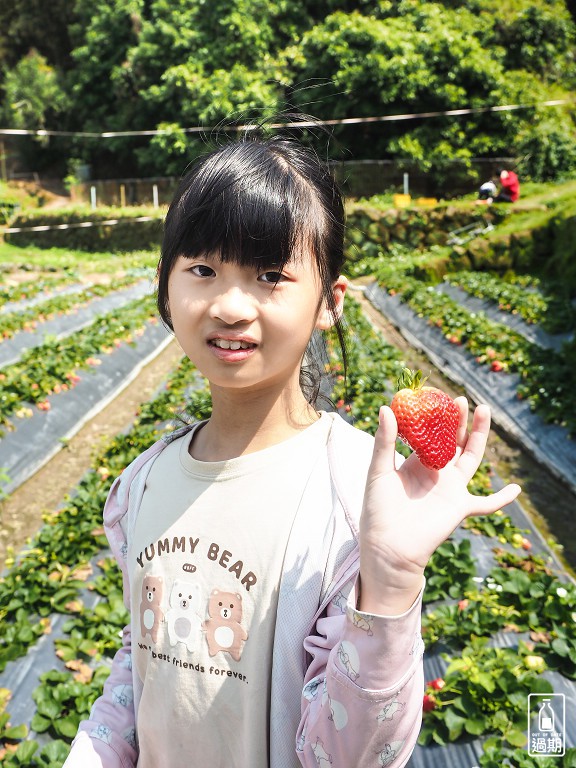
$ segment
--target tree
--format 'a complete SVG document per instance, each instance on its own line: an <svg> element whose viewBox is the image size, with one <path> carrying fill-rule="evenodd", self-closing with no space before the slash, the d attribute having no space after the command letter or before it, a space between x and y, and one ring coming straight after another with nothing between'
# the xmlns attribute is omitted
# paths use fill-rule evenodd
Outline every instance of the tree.
<svg viewBox="0 0 576 768"><path fill-rule="evenodd" d="M58 118L69 107L69 101L61 83L59 73L47 62L46 58L33 49L18 62L14 68L6 73L4 83L4 96L3 113L8 123L16 128L32 130L44 129Z"/></svg>
<svg viewBox="0 0 576 768"><path fill-rule="evenodd" d="M72 23L75 17L73 4L68 0L17 0L0 0L0 64L9 70L32 49L43 55L48 63L61 70L67 70L72 64L70 55L72 46L67 26Z"/></svg>

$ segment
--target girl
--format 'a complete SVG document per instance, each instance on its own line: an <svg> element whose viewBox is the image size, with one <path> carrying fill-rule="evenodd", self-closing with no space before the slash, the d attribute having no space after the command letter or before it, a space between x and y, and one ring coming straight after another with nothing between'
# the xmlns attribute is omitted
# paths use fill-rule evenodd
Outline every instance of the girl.
<svg viewBox="0 0 576 768"><path fill-rule="evenodd" d="M313 154L289 139L250 137L220 148L195 163L178 190L167 215L158 278L158 309L187 355L209 382L214 406L209 420L177 431L145 452L114 483L103 514L109 541L122 570L131 620L102 695L75 739L66 767L213 768L258 768L406 766L421 724L423 676L420 622L424 569L433 550L469 515L490 513L513 501L520 489L512 484L489 497L470 496L466 487L482 459L491 420L487 407L478 406L468 435L466 399L457 399L461 414L456 457L441 471L427 470L414 455L404 462L394 453L397 428L393 412L383 405L375 439L315 405L318 391L303 368L312 336L335 325L342 341L341 317L347 282L343 275L344 207L333 178Z"/></svg>

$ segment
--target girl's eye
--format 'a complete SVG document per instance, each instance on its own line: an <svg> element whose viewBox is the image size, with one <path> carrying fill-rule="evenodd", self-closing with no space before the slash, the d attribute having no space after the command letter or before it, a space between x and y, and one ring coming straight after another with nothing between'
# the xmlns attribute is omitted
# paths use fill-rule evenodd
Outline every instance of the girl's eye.
<svg viewBox="0 0 576 768"><path fill-rule="evenodd" d="M201 277L210 277L215 274L214 270L210 267L206 265L202 264L197 264L190 267L189 271L195 275Z"/></svg>
<svg viewBox="0 0 576 768"><path fill-rule="evenodd" d="M258 279L265 283L276 284L287 279L281 272L273 271L269 271L259 275Z"/></svg>

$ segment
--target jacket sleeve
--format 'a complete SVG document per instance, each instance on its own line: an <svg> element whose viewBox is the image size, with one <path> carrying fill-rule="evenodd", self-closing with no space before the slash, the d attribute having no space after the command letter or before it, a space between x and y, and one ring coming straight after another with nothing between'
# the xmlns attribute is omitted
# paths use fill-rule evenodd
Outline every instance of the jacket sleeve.
<svg viewBox="0 0 576 768"><path fill-rule="evenodd" d="M302 717L297 737L297 754L303 766L316 768L321 765L363 768L392 765L399 768L406 765L415 746L422 722L422 701L424 689L423 644L421 633L421 610L422 592L407 613L397 616L376 616L356 610L353 598L347 600L341 595L332 600L325 613L316 623L316 633L306 639L305 648L312 658L306 674L302 700Z"/></svg>
<svg viewBox="0 0 576 768"><path fill-rule="evenodd" d="M103 694L95 701L88 720L81 722L67 759L62 768L135 768L138 756L136 745L131 646L131 626L124 628L122 646L113 659L111 672L104 686ZM104 510L104 523L107 536L113 553L122 571L124 587L124 601L129 610L130 600L126 561L127 546L125 533L122 525L127 509L130 482L124 474L116 480L111 489Z"/></svg>

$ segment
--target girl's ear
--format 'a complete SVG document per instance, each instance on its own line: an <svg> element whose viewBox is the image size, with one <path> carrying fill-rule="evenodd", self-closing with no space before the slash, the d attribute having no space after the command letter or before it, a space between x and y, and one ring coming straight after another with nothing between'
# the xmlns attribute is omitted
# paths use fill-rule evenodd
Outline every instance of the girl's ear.
<svg viewBox="0 0 576 768"><path fill-rule="evenodd" d="M317 330L326 330L332 327L341 317L343 313L345 295L348 285L348 279L341 274L334 283L332 287L334 303L334 309L329 308L325 299L323 299L319 314L317 319L316 326Z"/></svg>

